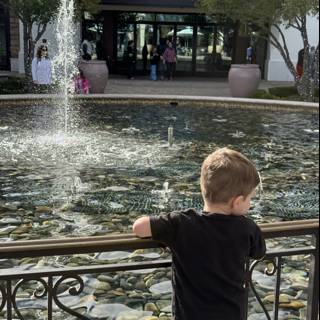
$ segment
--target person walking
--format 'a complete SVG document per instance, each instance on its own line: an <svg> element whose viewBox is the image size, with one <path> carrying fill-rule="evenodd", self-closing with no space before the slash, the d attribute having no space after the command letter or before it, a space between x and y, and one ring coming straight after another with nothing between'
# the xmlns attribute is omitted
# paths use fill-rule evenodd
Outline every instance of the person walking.
<svg viewBox="0 0 320 320"><path fill-rule="evenodd" d="M173 80L174 74L175 74L177 59L176 52L173 46L173 43L169 41L168 42L168 46L165 51L163 55L163 58L166 64L167 70L167 76L168 80Z"/></svg>
<svg viewBox="0 0 320 320"><path fill-rule="evenodd" d="M52 64L50 59L48 55L48 50L47 46L43 45L42 45L38 47L36 57L33 59L32 64L32 76L33 82L36 86L42 90L47 91L49 90L52 83Z"/></svg>

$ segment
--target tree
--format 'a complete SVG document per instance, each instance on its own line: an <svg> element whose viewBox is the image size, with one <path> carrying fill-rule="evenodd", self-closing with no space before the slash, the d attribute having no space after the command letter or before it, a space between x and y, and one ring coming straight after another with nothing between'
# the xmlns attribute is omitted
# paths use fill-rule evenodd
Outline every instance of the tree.
<svg viewBox="0 0 320 320"><path fill-rule="evenodd" d="M295 81L299 94L309 101L313 100L315 86L317 85L319 77L319 42L314 52L310 45L307 27L307 16L314 16L319 17L319 4L318 0L226 0L199 0L200 4L206 12L225 15L245 25L253 25L259 29L258 36L264 38L268 41L279 51ZM304 49L304 73L301 78L297 77L295 65L293 62L283 27L286 29L293 28L299 31Z"/></svg>
<svg viewBox="0 0 320 320"><path fill-rule="evenodd" d="M60 4L60 1L50 0L0 0L0 4L7 8L20 19L23 25L24 47L24 57L25 73L27 78L31 79L31 63L34 56L35 45L41 38L45 32L49 23L50 23L54 20ZM94 13L98 10L99 0L75 0L76 9L78 18L81 17L81 13L86 10ZM34 26L36 26L36 33L34 37L32 31Z"/></svg>

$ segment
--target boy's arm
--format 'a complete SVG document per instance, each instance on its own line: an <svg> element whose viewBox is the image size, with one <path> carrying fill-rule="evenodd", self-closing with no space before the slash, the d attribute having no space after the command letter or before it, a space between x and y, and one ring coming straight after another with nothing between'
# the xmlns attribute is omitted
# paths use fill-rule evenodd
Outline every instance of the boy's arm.
<svg viewBox="0 0 320 320"><path fill-rule="evenodd" d="M256 228L252 241L250 252L250 257L258 260L263 259L266 253L266 244L261 231L259 227L257 225Z"/></svg>
<svg viewBox="0 0 320 320"><path fill-rule="evenodd" d="M133 233L137 236L141 238L147 238L152 236L151 228L150 219L149 217L143 217L136 220L136 221L133 226Z"/></svg>

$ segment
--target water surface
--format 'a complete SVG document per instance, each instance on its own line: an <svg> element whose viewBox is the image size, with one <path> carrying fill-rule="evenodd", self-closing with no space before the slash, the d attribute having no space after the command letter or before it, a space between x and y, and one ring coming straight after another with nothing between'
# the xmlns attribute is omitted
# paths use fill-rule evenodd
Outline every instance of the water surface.
<svg viewBox="0 0 320 320"><path fill-rule="evenodd" d="M103 106L85 105L77 109L68 133L64 133L64 124L57 108L51 106L33 107L0 107L0 206L8 208L0 210L0 234L2 240L26 238L35 238L106 234L113 232L126 232L136 217L145 214L154 214L191 207L202 208L202 201L199 188L199 174L202 160L217 148L227 146L243 152L256 163L264 181L264 193L254 203L251 213L252 217L258 221L272 220L273 218L290 219L312 218L318 215L319 123L318 114L275 111L266 111L202 107L154 106ZM3 232L8 218L16 218L16 229L11 232ZM171 148L167 141L169 125L174 127L174 144Z"/></svg>

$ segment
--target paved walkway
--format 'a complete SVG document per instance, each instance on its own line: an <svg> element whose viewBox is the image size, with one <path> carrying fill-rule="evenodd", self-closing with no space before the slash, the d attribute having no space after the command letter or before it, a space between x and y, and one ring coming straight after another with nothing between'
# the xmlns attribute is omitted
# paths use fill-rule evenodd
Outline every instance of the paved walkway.
<svg viewBox="0 0 320 320"><path fill-rule="evenodd" d="M221 97L231 97L227 79L216 78L216 79L194 77L192 78L187 78L183 77L177 78L173 81L150 81L148 77L138 77L134 80L129 80L122 76L116 76L112 75L109 80L105 92L111 94L141 94L164 95L183 95ZM263 80L260 85L260 89L267 89L271 87L286 86L290 86L294 85L293 82L283 82L267 81ZM5 79L9 76L24 76L20 74L6 71L0 71L0 81Z"/></svg>
<svg viewBox="0 0 320 320"><path fill-rule="evenodd" d="M202 96L225 97L231 97L227 79L192 78L178 78L173 81L151 81L145 77L138 77L134 80L128 80L125 78L111 76L106 87L105 93L114 94L142 94L165 95L183 95ZM260 89L266 89L271 87L286 86L292 86L294 82L278 82L262 81L260 85Z"/></svg>

